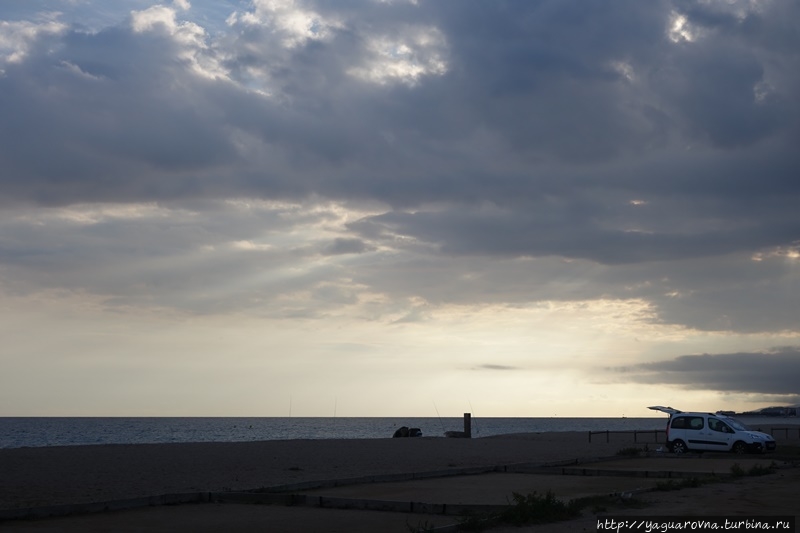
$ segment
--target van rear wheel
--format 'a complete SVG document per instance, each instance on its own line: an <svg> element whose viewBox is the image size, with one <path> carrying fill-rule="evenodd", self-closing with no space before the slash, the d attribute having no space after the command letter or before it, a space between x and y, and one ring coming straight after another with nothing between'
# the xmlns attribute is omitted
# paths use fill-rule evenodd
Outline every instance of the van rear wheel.
<svg viewBox="0 0 800 533"><path fill-rule="evenodd" d="M685 443L681 440L677 440L672 443L672 452L676 454L683 454L687 452L688 450Z"/></svg>

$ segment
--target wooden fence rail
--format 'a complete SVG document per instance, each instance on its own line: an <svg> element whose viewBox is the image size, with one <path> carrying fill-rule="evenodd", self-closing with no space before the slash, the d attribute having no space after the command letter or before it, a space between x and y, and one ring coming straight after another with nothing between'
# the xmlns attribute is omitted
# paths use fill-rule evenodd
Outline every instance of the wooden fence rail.
<svg viewBox="0 0 800 533"><path fill-rule="evenodd" d="M776 437L776 431L779 437L782 431L783 433L783 437L788 441L792 435L796 435L797 438L800 439L800 426L792 426L790 427L773 427L769 428L769 433L774 437Z"/></svg>
<svg viewBox="0 0 800 533"><path fill-rule="evenodd" d="M624 434L633 435L633 442L639 442L639 435L653 436L653 440L648 440L647 442L662 442L666 439L665 430L619 430L615 431L609 430L603 431L589 431L589 442L592 442L593 435L605 435L605 442L610 442L610 434ZM659 435L664 434L664 439L659 441Z"/></svg>

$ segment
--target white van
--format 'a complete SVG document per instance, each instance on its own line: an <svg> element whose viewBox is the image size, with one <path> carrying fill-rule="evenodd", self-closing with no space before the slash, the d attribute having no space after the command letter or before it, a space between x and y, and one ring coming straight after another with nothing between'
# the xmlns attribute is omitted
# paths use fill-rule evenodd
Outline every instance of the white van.
<svg viewBox="0 0 800 533"><path fill-rule="evenodd" d="M734 418L720 414L693 412L684 412L670 407L652 406L648 409L664 412L670 415L668 421L666 431L666 439L667 447L673 452L679 454L689 450L696 451L730 451L736 453L752 452L759 453L776 450L776 442L771 435L749 429Z"/></svg>

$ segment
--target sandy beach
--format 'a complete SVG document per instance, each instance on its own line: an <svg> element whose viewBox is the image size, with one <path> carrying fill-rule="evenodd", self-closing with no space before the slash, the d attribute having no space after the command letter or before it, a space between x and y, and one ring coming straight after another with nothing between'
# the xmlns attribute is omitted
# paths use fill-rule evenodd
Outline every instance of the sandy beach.
<svg viewBox="0 0 800 533"><path fill-rule="evenodd" d="M0 450L0 510L18 509L119 500L166 494L200 491L241 491L305 482L381 475L443 471L499 465L538 464L614 456L620 449L636 445L654 450L660 445L650 437L639 435L637 444L629 434L611 435L610 442L596 435L590 443L586 433L542 433L469 439L421 438L393 439L272 441L265 442L87 446L8 449ZM759 482L777 486L769 495L773 512L780 493L792 494L786 513L796 513L794 501L800 485L796 469L788 469ZM203 516L215 506L182 505L171 509L128 511L104 516L124 522L136 513L149 512L159 514L158 523L175 519L191 511L191 516ZM91 516L7 522L2 527L28 531L43 531L57 523L62 531L72 521L91 520ZM256 511L250 506L224 505L220 512L243 517ZM730 500L737 498L733 492L715 496L726 501L726 509L740 509ZM330 517L314 519L330 528L318 531L334 530ZM360 511L353 520L366 520L376 514ZM695 511L714 507L696 505L696 497L687 500ZM799 444L800 439L795 437L781 442ZM306 517L316 517L314 509L306 509ZM679 512L674 501L668 509ZM328 511L342 517L345 511ZM679 502L683 498L669 494ZM232 522L230 517L219 520Z"/></svg>
<svg viewBox="0 0 800 533"><path fill-rule="evenodd" d="M77 446L0 450L0 505L4 508L26 507L132 498L157 494L200 491L246 490L306 481L399 473L444 470L461 467L537 462L548 462L579 457L612 455L625 444L621 436L608 444L597 438L590 444L585 433L542 433L473 439L428 438L270 441L239 443L213 443Z"/></svg>

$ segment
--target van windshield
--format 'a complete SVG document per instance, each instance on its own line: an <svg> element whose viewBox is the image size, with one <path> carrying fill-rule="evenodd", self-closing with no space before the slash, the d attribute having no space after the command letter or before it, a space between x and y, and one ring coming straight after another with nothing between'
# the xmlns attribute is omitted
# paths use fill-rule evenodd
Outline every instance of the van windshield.
<svg viewBox="0 0 800 533"><path fill-rule="evenodd" d="M724 421L733 428L738 431L749 431L749 428L745 425L737 420L733 418L725 418Z"/></svg>

